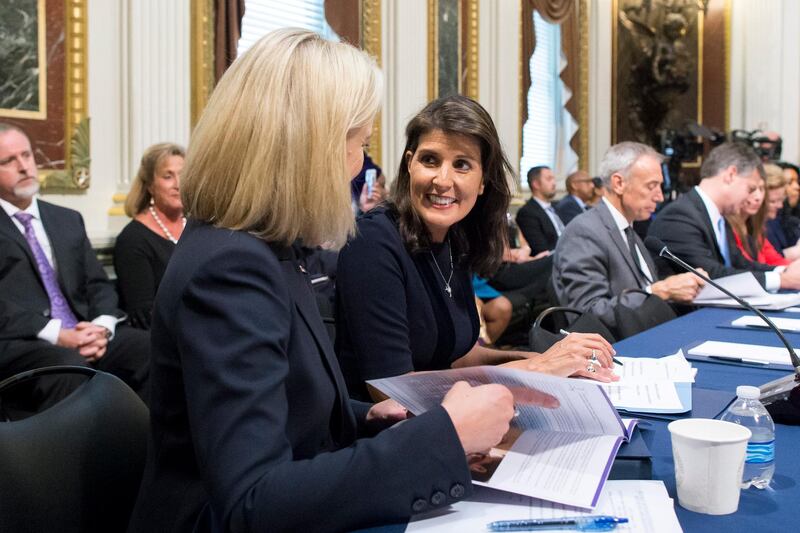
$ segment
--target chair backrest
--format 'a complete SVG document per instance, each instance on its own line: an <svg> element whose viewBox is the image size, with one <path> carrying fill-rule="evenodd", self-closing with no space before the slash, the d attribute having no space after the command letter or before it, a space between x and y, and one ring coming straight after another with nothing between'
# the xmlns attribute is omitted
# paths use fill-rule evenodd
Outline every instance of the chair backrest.
<svg viewBox="0 0 800 533"><path fill-rule="evenodd" d="M583 333L598 333L610 343L616 342L615 338L609 330L597 317L590 313L584 313L574 308L554 306L540 312L529 332L529 345L533 351L541 353L566 336L560 331L568 327L570 332ZM570 322L568 314L576 317Z"/></svg>
<svg viewBox="0 0 800 533"><path fill-rule="evenodd" d="M628 297L624 301L633 303L633 306L627 304L619 303L614 309L617 337L621 340L673 319L677 316L675 312L669 304L656 295L648 293L640 289L627 289L621 294L624 296L632 293L638 294L639 298Z"/></svg>
<svg viewBox="0 0 800 533"><path fill-rule="evenodd" d="M64 532L125 531L138 493L145 462L149 421L148 409L135 393L115 376L83 367L59 366L25 372L0 383L0 395L14 385L42 375L66 372L92 374L89 379L63 400L48 409L23 420L0 422L0 531L31 532L57 531Z"/></svg>

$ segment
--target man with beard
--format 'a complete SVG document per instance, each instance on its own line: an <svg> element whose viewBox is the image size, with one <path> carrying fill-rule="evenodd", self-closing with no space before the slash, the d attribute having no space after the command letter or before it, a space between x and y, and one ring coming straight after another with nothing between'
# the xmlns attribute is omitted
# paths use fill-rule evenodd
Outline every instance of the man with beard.
<svg viewBox="0 0 800 533"><path fill-rule="evenodd" d="M39 189L38 173L29 136L15 125L0 123L0 262L0 380L26 370L55 365L89 366L116 374L143 397L147 380L149 353L149 335L145 332L117 326L119 312L116 292L97 259L87 237L81 215L77 212L39 200L36 195ZM36 380L30 388L16 387L13 399L4 398L5 412L34 412L48 407L70 393L85 379L73 373Z"/></svg>

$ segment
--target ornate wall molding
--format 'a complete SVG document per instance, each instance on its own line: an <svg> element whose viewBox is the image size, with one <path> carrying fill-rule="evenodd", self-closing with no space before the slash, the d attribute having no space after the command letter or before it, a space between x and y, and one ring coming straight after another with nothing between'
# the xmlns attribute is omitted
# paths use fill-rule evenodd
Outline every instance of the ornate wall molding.
<svg viewBox="0 0 800 533"><path fill-rule="evenodd" d="M214 73L214 29L213 0L191 0L190 14L191 24L191 124L193 128L203 111L215 84Z"/></svg>
<svg viewBox="0 0 800 533"><path fill-rule="evenodd" d="M367 53L375 59L380 68L382 64L382 0L361 0L361 46ZM374 122L370 145L368 152L370 156L378 165L382 165L382 117L380 112Z"/></svg>
<svg viewBox="0 0 800 533"><path fill-rule="evenodd" d="M579 111L578 122L579 130L579 169L586 170L589 166L589 75L589 31L589 20L590 16L588 0L580 0L578 10L580 34L579 41L579 85L578 89Z"/></svg>
<svg viewBox="0 0 800 533"><path fill-rule="evenodd" d="M88 80L87 11L86 0L67 0L65 8L65 54L66 58L65 103L65 142L69 148L65 149L65 168L61 170L45 170L41 172L42 188L49 192L89 188L90 181L90 133L88 111Z"/></svg>

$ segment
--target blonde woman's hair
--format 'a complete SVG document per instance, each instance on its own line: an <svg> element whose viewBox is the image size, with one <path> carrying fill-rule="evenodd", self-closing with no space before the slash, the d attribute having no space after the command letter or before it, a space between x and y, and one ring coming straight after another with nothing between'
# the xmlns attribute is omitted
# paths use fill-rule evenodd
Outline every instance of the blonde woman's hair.
<svg viewBox="0 0 800 533"><path fill-rule="evenodd" d="M764 169L766 177L766 191L773 190L785 187L787 183L786 179L783 175L783 169L777 165L770 163L764 164Z"/></svg>
<svg viewBox="0 0 800 533"><path fill-rule="evenodd" d="M124 207L126 215L132 218L147 208L152 197L149 188L152 183L159 168L169 156L179 156L185 159L186 153L182 146L171 143L158 143L147 148L143 154L137 174L126 199Z"/></svg>
<svg viewBox="0 0 800 533"><path fill-rule="evenodd" d="M193 133L181 187L182 200L188 216L230 229L247 231L268 241L289 245L300 237L308 246L328 241L341 245L354 228L345 151L348 135L372 122L381 105L382 79L375 62L364 53L349 45L327 41L312 32L296 29L280 29L267 35L233 63L218 83Z"/></svg>

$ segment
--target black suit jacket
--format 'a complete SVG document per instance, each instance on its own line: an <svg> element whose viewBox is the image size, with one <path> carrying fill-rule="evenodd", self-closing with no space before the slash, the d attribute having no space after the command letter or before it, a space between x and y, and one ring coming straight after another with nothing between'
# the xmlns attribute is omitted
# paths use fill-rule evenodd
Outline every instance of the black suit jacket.
<svg viewBox="0 0 800 533"><path fill-rule="evenodd" d="M553 206L565 226L574 218L586 210L580 206L572 194L566 196Z"/></svg>
<svg viewBox="0 0 800 533"><path fill-rule="evenodd" d="M88 240L81 215L76 211L38 200L41 220L50 241L60 287L78 320L91 320L101 315L118 315L118 300L113 284L109 281ZM0 209L0 301L0 339L35 339L38 333L50 321L50 303L30 248L25 238L4 210Z"/></svg>
<svg viewBox="0 0 800 533"><path fill-rule="evenodd" d="M531 255L535 255L543 251L550 250L554 250L558 239L557 231L552 222L543 208L538 203L535 199L531 198L518 212L516 216L516 222L528 243L531 248Z"/></svg>
<svg viewBox="0 0 800 533"><path fill-rule="evenodd" d="M445 410L441 407L387 430L371 439L355 439L368 405L350 400L305 272L292 249L273 247L249 234L192 222L188 223L159 288L152 322L151 384L151 439L142 487L130 526L131 531L338 531L404 519L417 512L449 504L470 492L470 477L460 442Z"/></svg>
<svg viewBox="0 0 800 533"><path fill-rule="evenodd" d="M725 266L710 218L703 202L696 190L692 189L662 209L650 225L648 235L654 236L662 240L674 254L693 266L702 268L708 272L709 276L713 279L747 271L751 271L763 286L765 282L764 272L774 270L772 266L747 260L741 253L734 241L732 228L726 223L726 233L731 259L731 267ZM658 267L663 276L683 272L678 266L658 257Z"/></svg>

